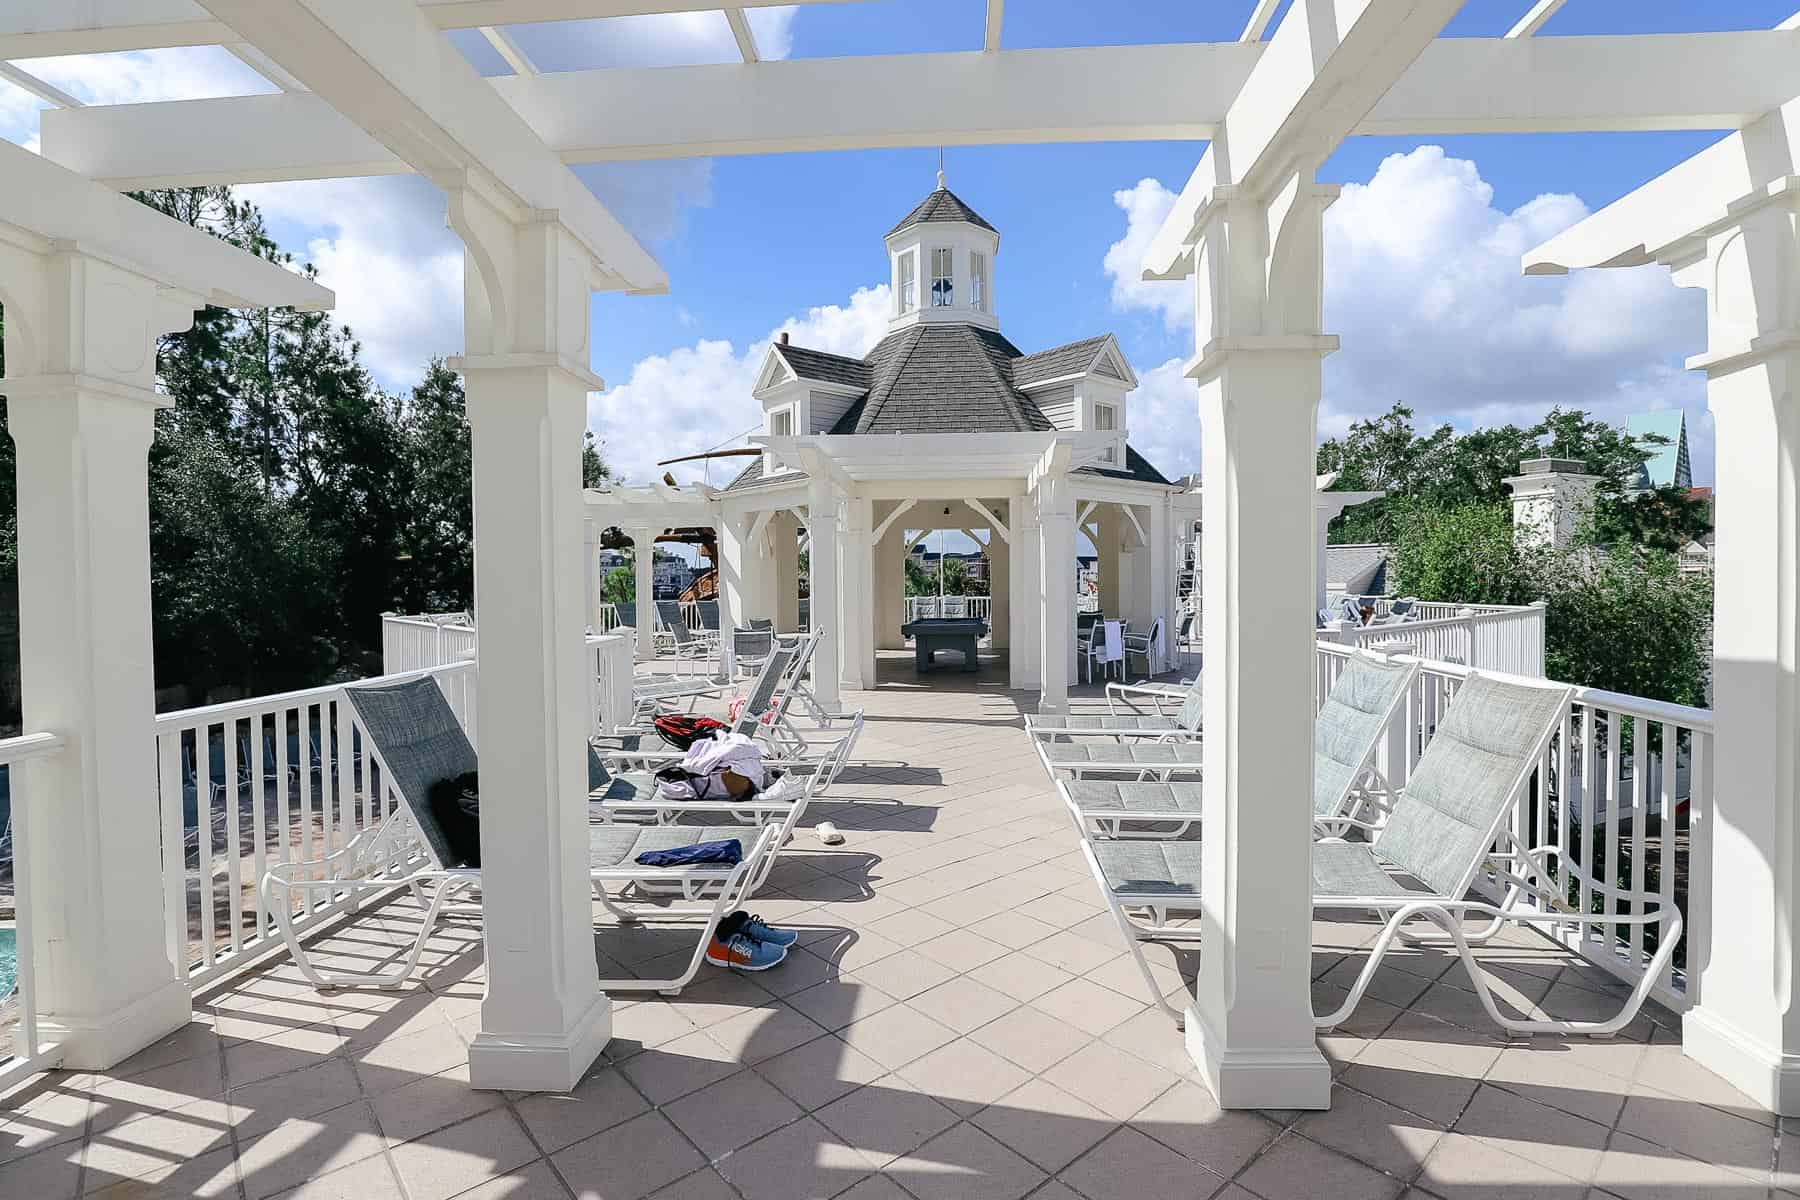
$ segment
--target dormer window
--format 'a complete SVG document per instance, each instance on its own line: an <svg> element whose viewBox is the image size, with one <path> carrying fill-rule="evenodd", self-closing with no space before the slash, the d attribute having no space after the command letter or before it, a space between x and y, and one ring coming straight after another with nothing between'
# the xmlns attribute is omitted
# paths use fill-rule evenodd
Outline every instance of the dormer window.
<svg viewBox="0 0 1800 1200"><path fill-rule="evenodd" d="M971 272L970 291L970 300L975 310L983 312L988 311L988 280L986 255L974 251L970 257Z"/></svg>
<svg viewBox="0 0 1800 1200"><path fill-rule="evenodd" d="M1115 405L1104 403L1094 403L1094 429L1098 432L1116 432L1118 412ZM1101 457L1104 462L1117 463L1117 451L1115 446L1107 446Z"/></svg>
<svg viewBox="0 0 1800 1200"><path fill-rule="evenodd" d="M794 429L794 413L792 408L784 408L770 413L769 428L770 437L788 437L793 435Z"/></svg>
<svg viewBox="0 0 1800 1200"><path fill-rule="evenodd" d="M916 263L915 252L909 251L899 257L899 282L898 311L902 314L910 312L915 308Z"/></svg>
<svg viewBox="0 0 1800 1200"><path fill-rule="evenodd" d="M948 307L954 303L953 290L953 249L945 247L932 249L931 303L935 307Z"/></svg>

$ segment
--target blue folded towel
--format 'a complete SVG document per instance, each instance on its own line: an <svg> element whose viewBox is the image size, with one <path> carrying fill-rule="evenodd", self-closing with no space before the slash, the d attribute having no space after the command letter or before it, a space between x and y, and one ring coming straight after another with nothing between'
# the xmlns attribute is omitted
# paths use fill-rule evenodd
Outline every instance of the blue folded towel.
<svg viewBox="0 0 1800 1200"><path fill-rule="evenodd" d="M642 865L659 867L707 864L735 865L742 860L743 853L740 841L736 838L716 841L696 843L688 846L662 850L645 851L636 856L636 862Z"/></svg>

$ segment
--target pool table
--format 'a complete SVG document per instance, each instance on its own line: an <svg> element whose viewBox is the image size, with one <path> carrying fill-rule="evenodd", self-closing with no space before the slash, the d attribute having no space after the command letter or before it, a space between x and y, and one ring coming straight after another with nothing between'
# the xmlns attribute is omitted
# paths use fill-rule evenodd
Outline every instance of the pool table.
<svg viewBox="0 0 1800 1200"><path fill-rule="evenodd" d="M902 635L914 639L917 671L924 672L934 669L933 654L940 650L958 650L963 656L962 670L971 672L979 669L977 646L979 639L988 633L988 623L978 618L922 618L901 626Z"/></svg>

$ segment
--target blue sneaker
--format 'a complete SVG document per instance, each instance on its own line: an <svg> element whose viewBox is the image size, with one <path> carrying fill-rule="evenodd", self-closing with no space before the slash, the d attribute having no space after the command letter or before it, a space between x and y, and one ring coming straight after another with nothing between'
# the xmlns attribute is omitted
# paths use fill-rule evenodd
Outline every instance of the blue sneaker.
<svg viewBox="0 0 1800 1200"><path fill-rule="evenodd" d="M777 965L786 957L786 946L763 942L753 938L741 931L723 940L713 937L706 952L706 961L712 965L746 971L764 971Z"/></svg>
<svg viewBox="0 0 1800 1200"><path fill-rule="evenodd" d="M741 931L757 941L786 948L794 944L799 936L796 931L778 928L765 923L759 915L752 914L746 919Z"/></svg>

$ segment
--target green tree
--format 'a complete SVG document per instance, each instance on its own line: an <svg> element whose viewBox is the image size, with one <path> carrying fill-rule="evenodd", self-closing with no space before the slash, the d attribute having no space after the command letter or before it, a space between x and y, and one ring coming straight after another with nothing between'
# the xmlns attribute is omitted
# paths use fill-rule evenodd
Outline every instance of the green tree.
<svg viewBox="0 0 1800 1200"><path fill-rule="evenodd" d="M635 601L635 571L631 565L613 567L602 579L602 598L607 603L629 603Z"/></svg>
<svg viewBox="0 0 1800 1200"><path fill-rule="evenodd" d="M605 482L614 481L616 477L610 464L604 459L595 436L591 430L586 430L584 434L582 458L583 488L594 488Z"/></svg>
<svg viewBox="0 0 1800 1200"><path fill-rule="evenodd" d="M1546 557L1539 567L1547 606L1545 664L1549 678L1680 704L1704 706L1711 651L1706 634L1712 613L1713 581L1709 575L1679 573L1675 556L1657 551L1598 553L1579 549Z"/></svg>
<svg viewBox="0 0 1800 1200"><path fill-rule="evenodd" d="M966 564L963 560L955 558L944 558L942 562L942 587L945 595L966 595L968 591L968 573Z"/></svg>
<svg viewBox="0 0 1800 1200"><path fill-rule="evenodd" d="M1398 592L1432 601L1463 604L1527 604L1538 596L1539 584L1530 564L1514 542L1509 508L1500 504L1474 503L1443 509L1422 500L1400 506L1393 514L1394 546L1392 565Z"/></svg>
<svg viewBox="0 0 1800 1200"><path fill-rule="evenodd" d="M904 560L905 584L905 594L909 596L935 595L937 587L935 574L928 573L919 556L907 553Z"/></svg>

